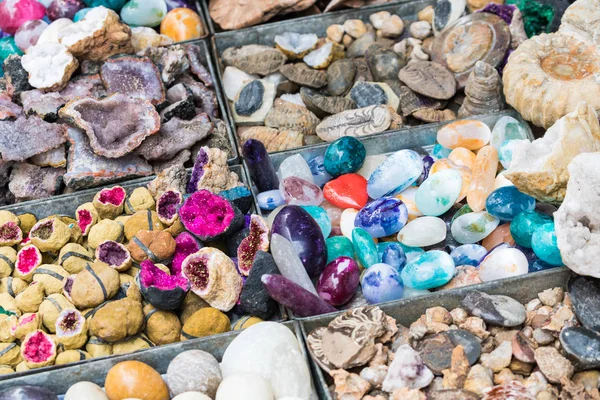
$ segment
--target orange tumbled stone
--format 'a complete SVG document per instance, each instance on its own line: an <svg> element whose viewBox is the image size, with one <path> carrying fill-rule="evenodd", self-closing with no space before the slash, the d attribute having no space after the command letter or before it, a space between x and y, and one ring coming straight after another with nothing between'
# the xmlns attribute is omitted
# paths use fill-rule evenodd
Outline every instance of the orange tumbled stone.
<svg viewBox="0 0 600 400"><path fill-rule="evenodd" d="M484 239L483 239L481 244L489 251L496 246L501 243L505 242L512 246L516 243L515 242L511 235L510 230L510 223L506 223L499 226L489 235Z"/></svg>
<svg viewBox="0 0 600 400"><path fill-rule="evenodd" d="M472 169L474 163L476 158L476 154L469 150L463 147L456 148L449 154L448 159L458 165L464 166L470 169Z"/></svg>
<svg viewBox="0 0 600 400"><path fill-rule="evenodd" d="M475 120L460 120L446 125L437 132L437 140L444 148L455 149L459 147L463 147L469 150L477 150L488 144L491 138L491 132L489 127L483 122Z"/></svg>
<svg viewBox="0 0 600 400"><path fill-rule="evenodd" d="M205 30L200 17L195 11L187 8L175 8L167 13L160 25L160 33L165 35L177 42L199 38L205 35Z"/></svg>
<svg viewBox="0 0 600 400"><path fill-rule="evenodd" d="M433 164L430 170L430 176L440 171L447 169L455 169L461 174L462 182L461 192L460 192L456 202L457 203L463 200L467 195L470 185L472 177L472 174L470 169L464 166L456 164L449 159L440 159Z"/></svg>
<svg viewBox="0 0 600 400"><path fill-rule="evenodd" d="M137 361L125 361L117 364L110 369L105 380L105 391L110 400L120 400L129 398L133 398L143 400L170 400L169 389L159 373L147 364Z"/></svg>
<svg viewBox="0 0 600 400"><path fill-rule="evenodd" d="M477 154L475 162L473 166L470 186L467 195L467 202L474 212L476 212L484 210L487 197L493 191L498 164L498 152L493 146L484 146Z"/></svg>

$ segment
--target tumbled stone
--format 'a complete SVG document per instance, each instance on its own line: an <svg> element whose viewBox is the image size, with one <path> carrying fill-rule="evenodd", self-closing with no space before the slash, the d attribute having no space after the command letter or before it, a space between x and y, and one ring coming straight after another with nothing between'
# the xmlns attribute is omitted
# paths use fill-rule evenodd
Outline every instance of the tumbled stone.
<svg viewBox="0 0 600 400"><path fill-rule="evenodd" d="M64 126L59 124L51 124L36 116L29 117L31 118L20 117L13 121L0 121L0 154L3 161L24 161L28 158L55 148L66 141L66 130Z"/></svg>
<svg viewBox="0 0 600 400"><path fill-rule="evenodd" d="M227 49L222 53L221 58L226 66L233 66L249 74L258 74L264 76L277 71L286 61L287 57L279 50L269 46L252 44L238 48L232 47Z"/></svg>
<svg viewBox="0 0 600 400"><path fill-rule="evenodd" d="M393 50L386 48L379 48L375 46L372 46L366 51L365 58L368 64L372 74L375 80L381 82L390 79L397 79L400 69L406 65L406 60L397 54Z"/></svg>
<svg viewBox="0 0 600 400"><path fill-rule="evenodd" d="M60 188L62 182L62 178L65 172L64 168L43 168L33 165L25 163L20 163L13 167L11 174L11 179L8 185L9 190L14 196L17 202L40 199L50 197L57 194Z"/></svg>
<svg viewBox="0 0 600 400"><path fill-rule="evenodd" d="M596 369L600 367L600 335L595 331L582 327L569 327L561 331L560 336L560 342L563 349L569 359L577 369L587 370L592 369Z"/></svg>
<svg viewBox="0 0 600 400"><path fill-rule="evenodd" d="M473 291L468 293L462 301L462 305L474 316L481 317L484 321L493 325L497 325L507 327L517 326L523 323L526 318L526 312L524 306L515 300L509 297L500 295L489 295L485 293L477 291Z"/></svg>
<svg viewBox="0 0 600 400"><path fill-rule="evenodd" d="M568 293L573 305L573 309L579 321L586 327L596 331L600 330L600 281L591 277L579 276L575 276L568 280Z"/></svg>
<svg viewBox="0 0 600 400"><path fill-rule="evenodd" d="M337 96L344 96L354 83L354 79L356 72L356 64L351 60L347 59L343 59L334 62L329 66L326 73L327 81L327 91L330 95Z"/></svg>

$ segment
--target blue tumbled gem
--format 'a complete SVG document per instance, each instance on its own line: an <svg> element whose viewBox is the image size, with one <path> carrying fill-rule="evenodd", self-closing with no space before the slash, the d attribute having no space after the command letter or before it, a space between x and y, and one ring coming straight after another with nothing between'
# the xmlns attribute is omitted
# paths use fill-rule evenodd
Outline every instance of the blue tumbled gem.
<svg viewBox="0 0 600 400"><path fill-rule="evenodd" d="M481 245L475 244L465 244L455 248L450 254L456 266L465 265L478 266L481 260L485 257L487 253L487 249Z"/></svg>
<svg viewBox="0 0 600 400"><path fill-rule="evenodd" d="M318 156L313 158L308 161L308 165L313 176L314 183L320 187L322 187L328 182L334 178L326 171L324 163L324 156Z"/></svg>
<svg viewBox="0 0 600 400"><path fill-rule="evenodd" d="M279 190L271 190L262 192L257 195L257 201L260 208L264 210L273 210L279 206L284 205L285 201L282 196Z"/></svg>
<svg viewBox="0 0 600 400"><path fill-rule="evenodd" d="M374 304L401 299L403 295L403 291L404 285L397 270L391 266L383 263L379 263L372 266L364 272L361 282L363 295L369 304Z"/></svg>
<svg viewBox="0 0 600 400"><path fill-rule="evenodd" d="M488 213L503 221L512 221L519 213L527 211L533 211L535 208L536 202L535 198L521 192L514 186L505 186L495 190L487 197L486 204L486 209Z"/></svg>
<svg viewBox="0 0 600 400"><path fill-rule="evenodd" d="M368 204L359 211L355 218L355 226L365 229L372 237L377 238L391 235L398 232L408 222L408 210L405 204L399 199L388 197L383 197Z"/></svg>

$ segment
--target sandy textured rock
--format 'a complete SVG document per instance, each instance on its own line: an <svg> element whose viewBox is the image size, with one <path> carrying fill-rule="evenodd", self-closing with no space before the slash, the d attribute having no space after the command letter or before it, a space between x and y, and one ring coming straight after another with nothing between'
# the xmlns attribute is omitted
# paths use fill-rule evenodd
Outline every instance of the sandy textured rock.
<svg viewBox="0 0 600 400"><path fill-rule="evenodd" d="M160 172L155 179L148 184L148 189L153 197L157 198L166 191L171 190L175 190L181 193L186 193L187 177L187 170L181 165L175 165Z"/></svg>
<svg viewBox="0 0 600 400"><path fill-rule="evenodd" d="M131 30L131 43L135 53L139 52L151 47L158 47L167 46L173 43L173 40L169 37L165 35L159 34L153 29L148 27L132 27Z"/></svg>
<svg viewBox="0 0 600 400"><path fill-rule="evenodd" d="M600 170L600 153L584 153L575 157L568 167L569 177L566 193L563 203L555 214L555 227L559 247L564 264L578 274L600 278L600 267L597 262L600 252L600 216L598 212L600 205L600 194L596 189L600 184L600 175L596 172Z"/></svg>
<svg viewBox="0 0 600 400"><path fill-rule="evenodd" d="M580 153L600 151L600 126L597 115L592 106L582 103L576 109L559 120L546 132L545 136L530 143L525 141L515 149L511 165L504 175L521 191L535 197L541 201L552 203L560 203L564 198L569 174L566 166Z"/></svg>
<svg viewBox="0 0 600 400"><path fill-rule="evenodd" d="M578 0L566 9L562 17L559 32L577 37L580 39L590 42L596 46L600 46L600 0Z"/></svg>

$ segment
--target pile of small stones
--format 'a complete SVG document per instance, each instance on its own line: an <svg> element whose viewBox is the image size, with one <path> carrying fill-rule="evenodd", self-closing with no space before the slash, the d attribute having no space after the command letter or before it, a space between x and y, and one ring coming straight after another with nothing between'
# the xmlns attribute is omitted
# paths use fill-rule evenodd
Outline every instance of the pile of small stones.
<svg viewBox="0 0 600 400"><path fill-rule="evenodd" d="M390 400L517 399L599 399L600 372L597 365L582 362L582 353L587 350L587 357L594 357L594 350L580 346L581 354L565 343L565 332L581 329L576 314L581 307L577 293L566 293L560 286L543 291L525 305L509 297L474 291L467 293L459 307L449 310L439 306L430 308L416 321L407 327L401 325L377 307L371 306L348 311L334 319L327 327L318 328L309 335L307 343L313 357L334 380L330 390L336 399ZM578 276L569 282L569 292L574 286ZM592 339L588 347L595 343Z"/></svg>

